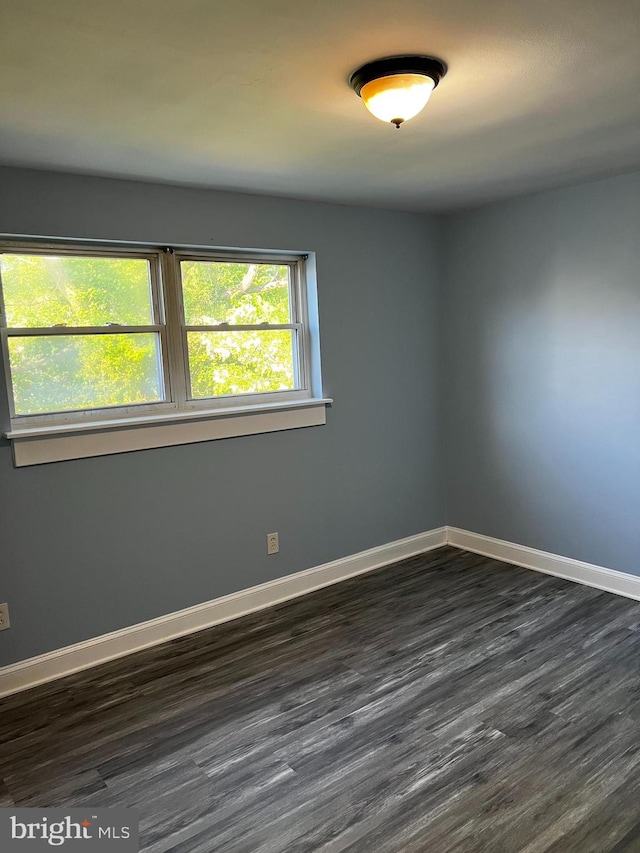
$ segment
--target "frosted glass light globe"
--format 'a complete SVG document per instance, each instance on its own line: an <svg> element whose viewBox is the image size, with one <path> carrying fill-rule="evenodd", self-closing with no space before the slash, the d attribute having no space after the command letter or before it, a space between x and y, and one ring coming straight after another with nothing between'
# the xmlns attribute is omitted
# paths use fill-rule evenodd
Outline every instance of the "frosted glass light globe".
<svg viewBox="0 0 640 853"><path fill-rule="evenodd" d="M420 74L405 73L380 77L369 82L362 86L360 94L368 110L380 120L393 123L398 127L403 122L417 115L424 107L428 101L435 86L434 80L427 76Z"/></svg>

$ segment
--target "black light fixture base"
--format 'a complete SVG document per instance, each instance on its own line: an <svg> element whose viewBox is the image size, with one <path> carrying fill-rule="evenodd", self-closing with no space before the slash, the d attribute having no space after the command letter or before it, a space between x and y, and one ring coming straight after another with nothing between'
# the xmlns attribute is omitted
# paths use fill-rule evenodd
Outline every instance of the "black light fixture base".
<svg viewBox="0 0 640 853"><path fill-rule="evenodd" d="M429 77L434 81L434 89L448 70L444 62L433 57L418 55L404 55L385 58L373 61L362 66L352 73L349 80L349 84L359 97L362 87L373 80L398 74L418 74Z"/></svg>

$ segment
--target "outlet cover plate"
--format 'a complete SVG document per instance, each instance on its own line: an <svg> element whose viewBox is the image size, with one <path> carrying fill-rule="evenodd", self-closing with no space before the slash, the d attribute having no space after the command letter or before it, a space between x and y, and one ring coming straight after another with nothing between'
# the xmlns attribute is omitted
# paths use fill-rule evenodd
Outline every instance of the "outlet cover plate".
<svg viewBox="0 0 640 853"><path fill-rule="evenodd" d="M267 534L267 554L270 555L277 554L279 551L279 534L276 532Z"/></svg>

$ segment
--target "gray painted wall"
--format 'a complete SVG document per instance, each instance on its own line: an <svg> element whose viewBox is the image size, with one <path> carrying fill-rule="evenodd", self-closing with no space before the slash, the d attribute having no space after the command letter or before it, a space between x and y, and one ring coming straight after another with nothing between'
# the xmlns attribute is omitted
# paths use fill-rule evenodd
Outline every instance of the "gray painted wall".
<svg viewBox="0 0 640 853"><path fill-rule="evenodd" d="M445 305L447 480L448 524L635 574L640 574L640 173L514 200L449 218L444 223L446 276Z"/></svg>
<svg viewBox="0 0 640 853"><path fill-rule="evenodd" d="M0 169L0 233L317 251L324 392L335 398L327 426L15 470L7 443L0 441L0 600L11 604L12 630L0 634L0 666L446 523L640 575L640 173L505 202L438 220L425 216L22 170ZM265 556L265 532L279 530L282 550L277 557ZM0 383L0 420L7 417ZM447 477L440 466L446 444Z"/></svg>
<svg viewBox="0 0 640 853"><path fill-rule="evenodd" d="M12 629L0 635L0 666L176 610L377 545L443 525L445 519L438 436L438 375L437 226L431 218L417 215L22 170L0 169L0 232L21 234L316 251L317 255L321 341L325 393L335 398L326 426L14 470L8 443L0 444L0 600L11 604ZM265 533L280 531L281 553L270 558L265 555Z"/></svg>

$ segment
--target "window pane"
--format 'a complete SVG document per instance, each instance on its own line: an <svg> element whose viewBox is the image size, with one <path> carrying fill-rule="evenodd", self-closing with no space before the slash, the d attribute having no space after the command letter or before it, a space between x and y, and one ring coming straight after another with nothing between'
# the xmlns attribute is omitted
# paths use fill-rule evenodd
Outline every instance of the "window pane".
<svg viewBox="0 0 640 853"><path fill-rule="evenodd" d="M188 332L189 358L192 398L202 398L229 395L290 390L295 389L294 370L294 332L290 330L254 330L230 332Z"/></svg>
<svg viewBox="0 0 640 853"><path fill-rule="evenodd" d="M160 401L162 397L162 380L159 335L152 333L138 334L120 334L31 337L12 337L8 339L16 414L21 415Z"/></svg>
<svg viewBox="0 0 640 853"><path fill-rule="evenodd" d="M154 322L153 318L148 260L140 259L5 254L0 257L2 281L8 327L45 327L62 324L70 326L100 326L110 323L125 325L148 325Z"/></svg>
<svg viewBox="0 0 640 853"><path fill-rule="evenodd" d="M181 269L186 325L214 325L225 323L235 325L269 323L276 324L290 323L289 280L289 266L280 265L197 261L181 261Z"/></svg>

